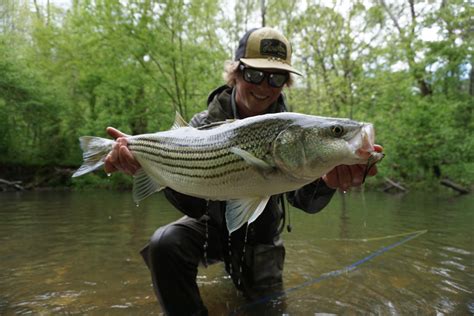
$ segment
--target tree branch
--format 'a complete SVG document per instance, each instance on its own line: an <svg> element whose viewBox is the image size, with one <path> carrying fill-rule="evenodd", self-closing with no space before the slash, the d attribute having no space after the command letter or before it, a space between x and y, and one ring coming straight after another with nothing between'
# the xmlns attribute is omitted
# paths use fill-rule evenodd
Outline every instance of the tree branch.
<svg viewBox="0 0 474 316"><path fill-rule="evenodd" d="M401 34L403 34L403 30L402 29L398 23L397 19L395 17L386 4L384 0L379 0L380 3L383 7L389 16L392 21L399 32Z"/></svg>

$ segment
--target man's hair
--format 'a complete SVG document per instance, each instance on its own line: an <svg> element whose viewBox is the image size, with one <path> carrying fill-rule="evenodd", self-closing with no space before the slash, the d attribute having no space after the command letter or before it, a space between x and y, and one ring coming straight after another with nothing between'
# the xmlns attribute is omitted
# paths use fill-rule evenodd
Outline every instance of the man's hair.
<svg viewBox="0 0 474 316"><path fill-rule="evenodd" d="M224 70L223 77L227 85L231 87L234 87L236 83L237 76L241 76L241 71L239 67L240 63L240 61L227 60L224 64ZM293 75L289 72L289 78L287 82L286 81L285 86L290 87L293 85L294 81Z"/></svg>

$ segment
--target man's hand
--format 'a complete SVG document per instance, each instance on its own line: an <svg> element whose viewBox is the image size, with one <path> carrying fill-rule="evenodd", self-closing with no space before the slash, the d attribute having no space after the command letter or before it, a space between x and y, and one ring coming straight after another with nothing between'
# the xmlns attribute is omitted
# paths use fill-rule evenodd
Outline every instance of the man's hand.
<svg viewBox="0 0 474 316"><path fill-rule="evenodd" d="M362 165L342 165L338 166L333 169L328 173L322 177L328 187L335 189L339 189L342 191L347 191L350 187L357 186L361 185L363 183L364 175L366 168L366 164ZM374 176L377 172L376 166L373 166L368 172L367 176Z"/></svg>
<svg viewBox="0 0 474 316"><path fill-rule="evenodd" d="M135 174L137 170L141 168L141 167L137 160L133 156L129 150L127 146L127 135L112 127L107 127L107 133L116 140L116 144L112 150L107 156L105 160L104 169L106 173L111 173L116 171L120 171L125 173L131 175Z"/></svg>
<svg viewBox="0 0 474 316"><path fill-rule="evenodd" d="M328 173L322 177L328 187L335 189L339 189L342 191L347 191L350 187L357 186L361 185L364 180L364 175L366 171L366 164L361 164L359 165L342 165L338 166L333 169ZM373 176L377 174L377 168L374 164L366 176ZM382 152L383 148L378 145L374 145L374 149L378 152Z"/></svg>

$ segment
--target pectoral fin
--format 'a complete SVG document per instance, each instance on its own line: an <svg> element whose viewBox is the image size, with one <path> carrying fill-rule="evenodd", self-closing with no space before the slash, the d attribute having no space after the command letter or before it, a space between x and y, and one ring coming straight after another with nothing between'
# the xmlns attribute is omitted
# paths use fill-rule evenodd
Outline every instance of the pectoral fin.
<svg viewBox="0 0 474 316"><path fill-rule="evenodd" d="M165 188L159 184L147 175L142 168L137 171L133 177L133 198L136 203L144 199L150 195Z"/></svg>
<svg viewBox="0 0 474 316"><path fill-rule="evenodd" d="M268 202L270 197L263 197L251 198L243 200L233 200L227 201L226 208L226 214L225 214L227 226L229 233L230 234L238 229L246 223L250 224L258 218L258 217L263 211Z"/></svg>
<svg viewBox="0 0 474 316"><path fill-rule="evenodd" d="M256 168L261 171L268 172L272 172L273 168L270 164L256 157L250 153L244 150L237 147L233 147L229 150L233 153L239 156L243 159L250 165Z"/></svg>

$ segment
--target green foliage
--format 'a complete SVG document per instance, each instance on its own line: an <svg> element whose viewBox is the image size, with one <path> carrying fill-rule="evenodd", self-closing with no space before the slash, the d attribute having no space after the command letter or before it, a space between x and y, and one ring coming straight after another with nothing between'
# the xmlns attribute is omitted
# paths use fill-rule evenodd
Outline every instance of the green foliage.
<svg viewBox="0 0 474 316"><path fill-rule="evenodd" d="M60 110L59 97L53 87L49 86L47 82L36 69L30 69L22 60L14 60L11 50L7 49L5 45L0 45L0 71L2 75L0 79L0 133L0 152L1 150L0 162L5 163L11 162L27 164L43 164L49 162L56 163L65 158L61 151L62 139L59 134L60 124ZM0 42L5 44L6 38L2 37Z"/></svg>
<svg viewBox="0 0 474 316"><path fill-rule="evenodd" d="M117 189L128 188L128 189L132 187L132 181L130 177L124 174L120 173L115 173L109 177L103 173L93 173L83 177L73 178L71 182L74 187L79 190L88 190L97 188L106 189Z"/></svg>
<svg viewBox="0 0 474 316"><path fill-rule="evenodd" d="M395 112L390 118L398 124L393 124L391 128L381 130L379 137L389 144L386 148L387 158L384 162L388 175L398 178L410 179L416 183L423 184L428 180L434 180L434 168L439 168L442 176L448 176L462 181L468 184L474 180L472 172L468 167L473 158L473 142L471 137L467 137L472 126L466 125L456 120L457 113L464 110L465 103L440 97L422 99L408 98L401 104L400 111Z"/></svg>
<svg viewBox="0 0 474 316"><path fill-rule="evenodd" d="M44 7L35 2L6 0L1 3L0 40L0 163L7 165L60 166L78 166L81 158L77 137L87 134L105 136L106 126L114 126L126 133L135 134L168 129L177 110L188 119L196 112L204 109L208 93L222 83L223 62L231 57L240 36L250 27L259 26L264 12L266 23L283 31L293 44L294 65L305 74L286 92L291 110L320 115L349 117L374 123L377 131L377 142L383 144L387 156L379 166L380 174L420 186L438 182L432 170L439 169L442 177L450 177L466 185L473 184L473 125L472 114L474 89L471 20L473 9L466 1L435 1L423 6L397 3L354 1L344 2L346 10L340 10L337 1L327 6L316 0L304 2L268 0L263 13L260 1L254 0L236 3L231 17L224 1L214 0L138 0L122 1L94 0L74 1L69 9L56 8L50 0ZM111 177L96 175L73 180L73 185L81 188L90 186L113 187L130 186L130 179L122 174ZM421 36L427 28L438 37L427 40Z"/></svg>

